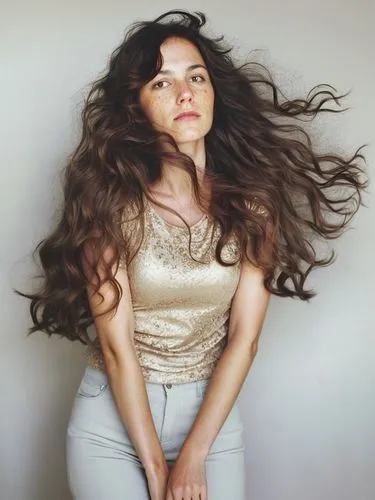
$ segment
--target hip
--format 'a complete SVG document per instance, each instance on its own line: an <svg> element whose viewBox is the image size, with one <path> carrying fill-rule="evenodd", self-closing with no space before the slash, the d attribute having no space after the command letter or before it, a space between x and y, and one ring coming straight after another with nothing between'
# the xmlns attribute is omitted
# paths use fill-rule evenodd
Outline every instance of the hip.
<svg viewBox="0 0 375 500"><path fill-rule="evenodd" d="M134 448L127 432L126 425L121 419L115 403L109 382L106 374L100 370L87 366L76 393L68 426L68 439L83 439L94 440L104 446L114 446L132 453L136 456ZM185 383L171 384L145 382L145 386L152 416L159 439L168 459L174 460L179 450L190 431L205 396L210 380L209 378ZM237 400L226 419L210 450L211 453L222 451L226 449L243 448L243 423Z"/></svg>

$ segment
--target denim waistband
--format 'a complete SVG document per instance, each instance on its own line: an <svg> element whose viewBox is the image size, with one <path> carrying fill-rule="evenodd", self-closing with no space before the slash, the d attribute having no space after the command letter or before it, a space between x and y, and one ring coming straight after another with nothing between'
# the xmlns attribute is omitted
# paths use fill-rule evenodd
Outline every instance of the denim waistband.
<svg viewBox="0 0 375 500"><path fill-rule="evenodd" d="M189 389L194 387L196 391L197 395L201 395L207 386L210 379L203 379L184 383L165 383L145 382L146 386L150 389L157 387L162 387L167 390L180 390ZM96 368L90 366L86 366L84 376L88 378L93 382L99 385L108 385L109 383L107 375L102 371Z"/></svg>

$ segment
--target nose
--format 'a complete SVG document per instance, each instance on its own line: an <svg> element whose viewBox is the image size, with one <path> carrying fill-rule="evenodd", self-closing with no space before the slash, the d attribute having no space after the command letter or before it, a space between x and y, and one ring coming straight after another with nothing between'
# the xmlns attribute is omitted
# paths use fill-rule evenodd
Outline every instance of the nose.
<svg viewBox="0 0 375 500"><path fill-rule="evenodd" d="M178 90L177 101L180 105L182 103L191 101L193 98L193 94L191 89L187 82L182 82L180 85Z"/></svg>

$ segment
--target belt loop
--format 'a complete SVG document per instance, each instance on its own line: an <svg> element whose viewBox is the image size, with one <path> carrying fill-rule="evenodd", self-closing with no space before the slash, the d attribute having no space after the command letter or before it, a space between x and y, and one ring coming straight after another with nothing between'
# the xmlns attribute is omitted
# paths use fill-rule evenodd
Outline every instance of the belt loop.
<svg viewBox="0 0 375 500"><path fill-rule="evenodd" d="M197 394L199 397L203 397L206 391L206 389L210 381L210 378L206 379L203 379L199 380L196 382L197 386Z"/></svg>

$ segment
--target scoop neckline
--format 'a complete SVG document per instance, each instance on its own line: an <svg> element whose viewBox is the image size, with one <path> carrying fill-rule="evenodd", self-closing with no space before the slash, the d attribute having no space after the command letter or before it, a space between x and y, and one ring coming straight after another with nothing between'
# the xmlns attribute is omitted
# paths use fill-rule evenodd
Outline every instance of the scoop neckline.
<svg viewBox="0 0 375 500"><path fill-rule="evenodd" d="M182 226L178 226L170 223L163 218L152 205L147 198L148 197L144 197L147 205L150 211L161 223L169 228L173 229L171 230L187 231L187 227L186 225ZM201 218L196 222L192 225L188 226L190 230L193 230L201 224L204 220L208 218L208 214L203 214Z"/></svg>

